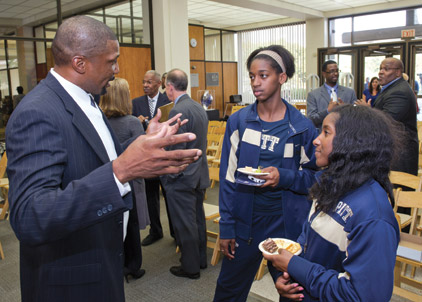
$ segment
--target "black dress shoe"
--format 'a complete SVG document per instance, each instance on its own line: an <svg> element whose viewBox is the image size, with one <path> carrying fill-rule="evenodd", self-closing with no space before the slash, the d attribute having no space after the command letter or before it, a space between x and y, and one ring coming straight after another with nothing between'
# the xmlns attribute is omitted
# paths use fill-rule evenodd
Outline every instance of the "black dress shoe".
<svg viewBox="0 0 422 302"><path fill-rule="evenodd" d="M124 275L127 283L129 283L129 276L132 276L133 279L138 279L142 277L145 273L145 270L143 269L139 269L139 270L135 272L130 272L125 266L124 271Z"/></svg>
<svg viewBox="0 0 422 302"><path fill-rule="evenodd" d="M207 268L207 264L203 265L202 266L201 264L200 269L206 269Z"/></svg>
<svg viewBox="0 0 422 302"><path fill-rule="evenodd" d="M174 275L178 277L184 277L192 279L199 279L200 277L200 273L192 273L192 274L185 272L181 266L174 266L170 268L170 272Z"/></svg>
<svg viewBox="0 0 422 302"><path fill-rule="evenodd" d="M150 234L148 235L147 236L147 237L142 240L141 244L142 246L146 246L150 245L155 242L163 238L163 236L154 236Z"/></svg>

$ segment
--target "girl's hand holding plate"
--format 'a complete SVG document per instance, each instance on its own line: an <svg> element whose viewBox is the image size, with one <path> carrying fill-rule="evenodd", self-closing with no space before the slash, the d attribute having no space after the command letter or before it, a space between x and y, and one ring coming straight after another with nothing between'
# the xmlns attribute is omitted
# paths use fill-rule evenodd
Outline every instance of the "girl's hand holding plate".
<svg viewBox="0 0 422 302"><path fill-rule="evenodd" d="M278 185L280 176L277 168L271 166L263 169L262 168L262 172L270 173L267 175L262 175L254 176L257 178L266 180L266 181L261 187L261 188L269 186L274 187L275 187Z"/></svg>

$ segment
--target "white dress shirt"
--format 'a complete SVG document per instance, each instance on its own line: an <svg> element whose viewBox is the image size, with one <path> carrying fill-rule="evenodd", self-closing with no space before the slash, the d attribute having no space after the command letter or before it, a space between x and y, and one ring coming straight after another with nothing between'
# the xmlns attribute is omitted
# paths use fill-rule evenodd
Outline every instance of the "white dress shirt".
<svg viewBox="0 0 422 302"><path fill-rule="evenodd" d="M109 130L103 119L103 115L98 106L91 106L91 99L90 95L78 86L67 80L57 73L56 73L53 68L49 71L59 82L66 91L73 99L86 115L96 130L102 141L107 152L110 162L118 157L117 156L113 139ZM131 191L130 185L128 183L122 184L113 173L114 178L122 197ZM126 234L129 214L127 210L124 214L124 219L123 238L126 238Z"/></svg>

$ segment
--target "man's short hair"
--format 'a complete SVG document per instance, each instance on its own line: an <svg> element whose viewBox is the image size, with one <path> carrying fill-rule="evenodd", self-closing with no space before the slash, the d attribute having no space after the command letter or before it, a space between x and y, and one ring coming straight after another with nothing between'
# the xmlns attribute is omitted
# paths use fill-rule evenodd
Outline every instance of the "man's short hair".
<svg viewBox="0 0 422 302"><path fill-rule="evenodd" d="M158 71L152 70L150 70L146 72L145 75L148 74L153 74L154 77L157 82L160 82L161 81L161 77L160 73L156 72Z"/></svg>
<svg viewBox="0 0 422 302"><path fill-rule="evenodd" d="M18 93L19 94L23 94L24 88L22 86L18 86L16 89Z"/></svg>
<svg viewBox="0 0 422 302"><path fill-rule="evenodd" d="M179 69L173 69L168 72L166 82L167 84L171 84L175 89L177 91L185 91L187 90L188 82L187 74L183 71Z"/></svg>
<svg viewBox="0 0 422 302"><path fill-rule="evenodd" d="M322 66L322 71L325 71L323 72L327 71L327 66L331 64L337 64L337 62L332 60L328 60L324 62Z"/></svg>
<svg viewBox="0 0 422 302"><path fill-rule="evenodd" d="M52 51L54 59L56 65L61 66L70 64L73 57L79 55L89 58L97 55L103 53L107 46L107 40L117 40L117 38L113 31L105 24L93 18L85 16L76 16L66 20L59 26L52 44Z"/></svg>

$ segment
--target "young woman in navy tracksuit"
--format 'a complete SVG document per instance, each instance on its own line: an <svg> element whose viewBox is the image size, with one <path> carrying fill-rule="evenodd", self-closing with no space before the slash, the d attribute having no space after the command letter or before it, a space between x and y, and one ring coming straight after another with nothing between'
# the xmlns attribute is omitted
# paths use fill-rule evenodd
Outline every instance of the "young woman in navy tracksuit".
<svg viewBox="0 0 422 302"><path fill-rule="evenodd" d="M251 53L247 61L252 90L257 99L255 103L237 112L230 117L227 123L220 168L220 185L219 206L221 218L220 223L220 250L225 256L217 283L214 301L246 301L253 280L262 259L262 255L258 248L259 243L269 237L286 237L296 240L312 203L307 199L308 189L314 184L316 167L312 142L318 134L312 123L297 110L280 97L281 87L294 73L295 69L293 56L287 50L280 46L273 45L265 48L258 49ZM237 169L247 166L255 167L262 166L269 175L262 177L266 183L259 188L236 183L238 175ZM275 278L277 271L270 265L269 270Z"/></svg>
<svg viewBox="0 0 422 302"><path fill-rule="evenodd" d="M324 120L321 134L314 141L317 165L326 168L317 175L317 181L310 191L310 197L315 200L298 241L304 250L300 256L294 256L283 249L281 255L265 256L278 269L283 272L276 282L276 286L282 297L295 301L389 301L392 296L395 259L399 238L399 230L390 201L394 202L389 176L390 166L393 158L394 146L398 146L397 138L401 137L391 118L380 111L363 106L344 105L334 110Z"/></svg>

